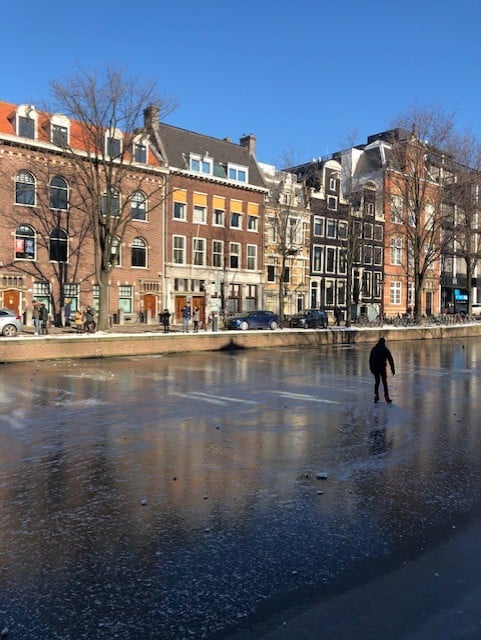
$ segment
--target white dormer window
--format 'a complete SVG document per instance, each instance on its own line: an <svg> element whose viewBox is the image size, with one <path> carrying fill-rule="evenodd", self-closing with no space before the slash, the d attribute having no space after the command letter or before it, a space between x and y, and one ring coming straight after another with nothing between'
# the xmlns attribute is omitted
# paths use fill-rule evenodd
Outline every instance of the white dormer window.
<svg viewBox="0 0 481 640"><path fill-rule="evenodd" d="M229 163L228 166L228 176L229 180L245 183L249 182L248 181L248 170L246 167Z"/></svg>
<svg viewBox="0 0 481 640"><path fill-rule="evenodd" d="M148 137L141 134L134 137L133 142L133 147L132 151L133 155L133 162L141 164L147 164L148 160Z"/></svg>
<svg viewBox="0 0 481 640"><path fill-rule="evenodd" d="M115 159L120 157L122 153L122 132L116 129L111 129L106 132L105 137L105 155L111 159Z"/></svg>
<svg viewBox="0 0 481 640"><path fill-rule="evenodd" d="M213 171L213 160L206 154L203 156L191 154L190 157L190 170L199 173L207 175L212 175Z"/></svg>
<svg viewBox="0 0 481 640"><path fill-rule="evenodd" d="M51 117L50 124L50 142L55 145L64 148L68 147L69 143L70 123L69 119L65 116L59 114L55 114Z"/></svg>
<svg viewBox="0 0 481 640"><path fill-rule="evenodd" d="M16 133L18 136L31 139L36 139L37 126L38 120L38 115L33 105L19 105L15 114L15 121L14 125Z"/></svg>

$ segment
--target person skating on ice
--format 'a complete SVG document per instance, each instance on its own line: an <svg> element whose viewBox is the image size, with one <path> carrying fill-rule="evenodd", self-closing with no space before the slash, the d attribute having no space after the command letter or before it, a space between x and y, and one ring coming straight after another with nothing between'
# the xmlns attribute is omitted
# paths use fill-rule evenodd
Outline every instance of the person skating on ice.
<svg viewBox="0 0 481 640"><path fill-rule="evenodd" d="M395 374L395 367L393 358L391 353L385 344L385 338L381 337L372 349L370 353L369 362L370 371L374 376L375 380L374 393L374 401L375 403L379 402L379 385L382 380L384 395L386 403L391 404L392 400L390 399L387 380L387 363L389 363L393 377Z"/></svg>

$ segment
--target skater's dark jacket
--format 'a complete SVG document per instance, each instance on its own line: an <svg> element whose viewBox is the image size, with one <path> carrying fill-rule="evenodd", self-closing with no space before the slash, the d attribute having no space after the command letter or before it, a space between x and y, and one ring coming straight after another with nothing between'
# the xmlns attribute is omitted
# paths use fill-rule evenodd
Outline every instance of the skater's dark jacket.
<svg viewBox="0 0 481 640"><path fill-rule="evenodd" d="M380 338L376 345L371 350L369 361L369 365L371 373L382 373L386 371L387 362L389 362L392 374L395 375L395 370L394 361L390 350L386 347L384 338Z"/></svg>

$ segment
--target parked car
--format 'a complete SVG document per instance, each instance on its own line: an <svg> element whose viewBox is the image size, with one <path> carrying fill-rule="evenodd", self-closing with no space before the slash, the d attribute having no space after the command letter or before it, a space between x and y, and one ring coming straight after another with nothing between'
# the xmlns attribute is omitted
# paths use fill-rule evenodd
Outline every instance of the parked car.
<svg viewBox="0 0 481 640"><path fill-rule="evenodd" d="M229 318L226 325L228 329L246 330L251 329L269 329L273 330L279 328L279 317L274 313L270 311L258 310L235 315Z"/></svg>
<svg viewBox="0 0 481 640"><path fill-rule="evenodd" d="M2 308L4 309L0 309L0 331L1 335L10 337L15 335L23 330L22 322L21 317L11 310L6 308Z"/></svg>
<svg viewBox="0 0 481 640"><path fill-rule="evenodd" d="M326 311L317 309L309 309L290 317L289 325L294 328L328 328L328 317Z"/></svg>

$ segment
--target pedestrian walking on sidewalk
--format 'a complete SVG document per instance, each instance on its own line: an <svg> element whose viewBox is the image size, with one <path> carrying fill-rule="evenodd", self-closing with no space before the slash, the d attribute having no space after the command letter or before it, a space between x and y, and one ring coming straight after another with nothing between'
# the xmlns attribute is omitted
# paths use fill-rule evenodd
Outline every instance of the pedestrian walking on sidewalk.
<svg viewBox="0 0 481 640"><path fill-rule="evenodd" d="M182 320L183 332L189 332L189 321L191 317L191 308L186 303L182 309Z"/></svg>
<svg viewBox="0 0 481 640"><path fill-rule="evenodd" d="M169 332L170 324L170 315L171 315L168 309L166 308L161 315L164 333L168 333Z"/></svg>
<svg viewBox="0 0 481 640"><path fill-rule="evenodd" d="M44 335L48 335L48 319L49 321L48 311L44 303L43 302L40 306L39 314L40 324L40 333Z"/></svg>
<svg viewBox="0 0 481 640"><path fill-rule="evenodd" d="M39 336L40 332L40 308L39 304L35 299L33 302L32 316L34 327L34 334Z"/></svg>
<svg viewBox="0 0 481 640"><path fill-rule="evenodd" d="M193 323L193 331L198 333L199 329L200 315L200 311L198 307L196 306L193 311L192 317Z"/></svg>
<svg viewBox="0 0 481 640"><path fill-rule="evenodd" d="M385 338L381 337L372 349L370 353L369 362L370 371L374 376L375 380L374 391L374 402L379 403L379 390L380 382L382 381L385 399L386 403L391 404L392 400L390 399L387 378L387 364L389 364L393 377L395 374L395 367L393 358L390 350L386 347Z"/></svg>

